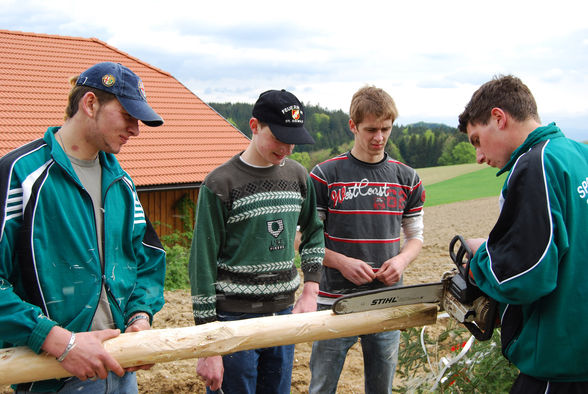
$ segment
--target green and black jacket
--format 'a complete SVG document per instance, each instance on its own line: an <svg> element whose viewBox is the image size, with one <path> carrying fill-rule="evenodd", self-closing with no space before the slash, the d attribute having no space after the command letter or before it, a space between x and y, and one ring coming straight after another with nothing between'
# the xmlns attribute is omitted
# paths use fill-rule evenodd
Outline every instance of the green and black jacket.
<svg viewBox="0 0 588 394"><path fill-rule="evenodd" d="M50 330L57 325L75 332L89 331L97 308L103 283L106 289L116 327L124 332L126 320L135 312L143 311L152 316L163 307L163 286L165 274L165 252L156 234L146 218L129 175L123 171L114 155L99 152L102 169L102 195L104 218L104 270L101 266L92 200L81 184L68 158L53 136L58 128L48 128L43 138L25 145L0 158L0 341L5 346L27 346L38 353ZM40 391L59 388L59 381L45 381L33 385L29 390Z"/></svg>
<svg viewBox="0 0 588 394"><path fill-rule="evenodd" d="M471 267L476 283L487 294L501 303L501 314L503 353L523 373L543 380L564 381L588 381L588 336L586 332L588 321L588 146L569 139L553 124L534 130L513 154L509 162L498 174L509 171L501 195L502 206L500 216L487 241L478 250L471 262Z"/></svg>

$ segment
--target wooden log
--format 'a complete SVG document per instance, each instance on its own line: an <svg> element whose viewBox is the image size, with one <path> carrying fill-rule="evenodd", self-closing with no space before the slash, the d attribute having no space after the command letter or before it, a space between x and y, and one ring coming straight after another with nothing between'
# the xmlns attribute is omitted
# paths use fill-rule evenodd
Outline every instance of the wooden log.
<svg viewBox="0 0 588 394"><path fill-rule="evenodd" d="M300 314L273 316L229 322L215 322L202 325L178 328L155 329L131 333L125 333L104 342L105 349L124 367L227 354L251 349L308 342L319 340L365 334L427 325L436 323L437 306L433 304L420 304L342 315L335 315L330 311L322 311ZM0 350L0 385L4 385L71 376L56 359L46 354L37 355L26 347L16 347Z"/></svg>

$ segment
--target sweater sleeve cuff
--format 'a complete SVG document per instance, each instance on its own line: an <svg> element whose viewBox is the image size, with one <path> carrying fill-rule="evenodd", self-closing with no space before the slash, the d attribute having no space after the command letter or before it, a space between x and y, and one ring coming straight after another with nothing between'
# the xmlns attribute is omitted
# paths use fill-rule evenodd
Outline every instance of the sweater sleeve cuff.
<svg viewBox="0 0 588 394"><path fill-rule="evenodd" d="M306 282L310 281L320 283L321 275L321 271L319 270L320 271L304 272L304 280L302 281Z"/></svg>
<svg viewBox="0 0 588 394"><path fill-rule="evenodd" d="M41 317L38 322L36 326L29 337L27 344L34 352L38 354L41 352L41 348L47 336L53 327L57 325L57 323L45 317Z"/></svg>

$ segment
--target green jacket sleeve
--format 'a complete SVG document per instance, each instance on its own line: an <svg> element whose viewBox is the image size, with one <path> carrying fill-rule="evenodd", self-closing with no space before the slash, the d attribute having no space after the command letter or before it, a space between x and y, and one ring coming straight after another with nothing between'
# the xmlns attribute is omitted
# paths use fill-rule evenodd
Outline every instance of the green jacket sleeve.
<svg viewBox="0 0 588 394"><path fill-rule="evenodd" d="M2 196L0 200L0 247L0 347L13 346L29 346L34 352L39 353L48 333L57 323L45 316L40 308L25 301L17 295L11 282L11 278L19 277L19 269L15 248L22 223L19 218L18 199L22 205L22 189L13 184L11 193L6 185L6 189L2 191ZM11 199L10 203L6 202L9 195Z"/></svg>
<svg viewBox="0 0 588 394"><path fill-rule="evenodd" d="M124 314L125 324L133 314L140 311L148 313L152 319L154 314L158 312L163 307L164 301L164 286L166 265L164 249L155 231L147 217L145 217L146 224L134 238L135 247L135 251L137 259L137 282Z"/></svg>
<svg viewBox="0 0 588 394"><path fill-rule="evenodd" d="M556 240L566 238L559 203L563 198L554 193L553 184L557 182L541 164L539 152L533 151L521 158L506 180L502 193L504 201L499 218L488 239L478 250L472 259L470 267L476 282L482 291L492 298L502 303L519 305L532 303L549 294L556 288L558 279L558 266L561 254L565 252L566 245L561 241L559 246Z"/></svg>

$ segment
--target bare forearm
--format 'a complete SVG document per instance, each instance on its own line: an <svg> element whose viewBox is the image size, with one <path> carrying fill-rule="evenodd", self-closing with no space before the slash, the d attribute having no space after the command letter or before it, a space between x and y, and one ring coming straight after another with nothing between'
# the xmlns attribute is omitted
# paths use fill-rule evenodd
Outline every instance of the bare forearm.
<svg viewBox="0 0 588 394"><path fill-rule="evenodd" d="M303 291L301 295L297 301L293 309L292 313L300 313L311 312L316 311L317 307L317 298L319 290L319 283L310 281L304 283Z"/></svg>
<svg viewBox="0 0 588 394"><path fill-rule="evenodd" d="M416 259L422 248L423 242L419 239L411 239L406 241L399 255L402 255L406 261L406 265L404 268L409 264Z"/></svg>
<svg viewBox="0 0 588 394"><path fill-rule="evenodd" d="M344 262L348 257L342 254L327 248L325 248L325 255L323 261L323 265L330 268L336 269L341 272L341 267L344 263Z"/></svg>
<svg viewBox="0 0 588 394"><path fill-rule="evenodd" d="M42 346L42 350L47 353L57 358L62 354L66 347L69 341L71 336L71 332L59 326L56 326L51 329Z"/></svg>

